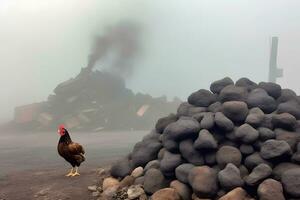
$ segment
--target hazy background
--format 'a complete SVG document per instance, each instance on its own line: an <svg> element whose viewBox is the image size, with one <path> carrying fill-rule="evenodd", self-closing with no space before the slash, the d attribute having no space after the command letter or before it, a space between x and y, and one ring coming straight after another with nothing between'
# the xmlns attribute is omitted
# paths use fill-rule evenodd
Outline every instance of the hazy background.
<svg viewBox="0 0 300 200"><path fill-rule="evenodd" d="M78 74L80 68L86 66L93 37L105 30L107 26L113 25L125 20L132 21L140 25L142 29L142 50L133 73L127 80L128 87L134 90L150 94L154 96L166 95L170 98L177 96L184 99L195 90L209 87L210 82L228 75L234 79L245 76L257 81L266 81L268 72L268 62L270 50L270 36L279 36L279 67L284 68L284 78L277 81L282 85L293 89L299 93L300 89L298 85L300 54L300 0L226 0L221 1L207 0L62 0L0 0L0 99L0 122L11 119L14 106L45 100L57 84Z"/></svg>

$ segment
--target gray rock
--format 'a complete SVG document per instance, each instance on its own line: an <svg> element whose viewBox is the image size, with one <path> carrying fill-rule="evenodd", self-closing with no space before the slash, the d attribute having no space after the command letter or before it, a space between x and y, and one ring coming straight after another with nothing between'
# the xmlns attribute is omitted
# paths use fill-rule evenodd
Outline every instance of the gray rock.
<svg viewBox="0 0 300 200"><path fill-rule="evenodd" d="M207 166L203 166L199 167L194 167L190 172L188 177L189 183L192 187L195 194L200 197L211 197L215 196L218 190L217 179L217 174L215 170L214 169Z"/></svg>
<svg viewBox="0 0 300 200"><path fill-rule="evenodd" d="M170 188L176 189L174 190L178 193L182 200L190 200L192 195L192 192L189 186L177 180L175 180L170 183Z"/></svg>
<svg viewBox="0 0 300 200"><path fill-rule="evenodd" d="M233 122L228 118L221 112L217 112L215 115L215 123L220 129L225 131L228 132L233 130L234 126Z"/></svg>
<svg viewBox="0 0 300 200"><path fill-rule="evenodd" d="M166 151L164 154L163 158L160 163L160 169L165 175L174 174L175 172L176 167L177 167L183 162L180 154L174 154L170 152Z"/></svg>
<svg viewBox="0 0 300 200"><path fill-rule="evenodd" d="M204 158L206 165L212 166L212 165L216 164L216 152L212 151L208 152L204 155Z"/></svg>
<svg viewBox="0 0 300 200"><path fill-rule="evenodd" d="M189 139L187 140L181 141L179 147L182 157L189 162L195 165L203 165L204 163L204 159L202 154L193 147L193 140Z"/></svg>
<svg viewBox="0 0 300 200"><path fill-rule="evenodd" d="M258 195L260 200L285 200L285 198L283 194L283 188L281 183L273 179L266 179L260 184L257 190Z"/></svg>
<svg viewBox="0 0 300 200"><path fill-rule="evenodd" d="M274 131L276 135L276 140L282 140L288 143L292 150L295 150L296 148L296 144L297 146L298 141L300 141L300 134L296 132L284 130L285 129L278 129L280 128L274 130Z"/></svg>
<svg viewBox="0 0 300 200"><path fill-rule="evenodd" d="M240 87L232 85L227 85L229 86L224 87L221 91L219 95L219 99L221 102L232 101L243 101L245 102L247 100L248 92L246 88L242 87Z"/></svg>
<svg viewBox="0 0 300 200"><path fill-rule="evenodd" d="M189 116L189 111L191 107L193 107L192 105L187 102L184 102L180 104L177 110L177 115L178 117L185 116Z"/></svg>
<svg viewBox="0 0 300 200"><path fill-rule="evenodd" d="M179 148L179 144L174 140L169 138L172 136L165 134L163 134L162 141L162 143L165 149L173 153L174 153L178 152Z"/></svg>
<svg viewBox="0 0 300 200"><path fill-rule="evenodd" d="M220 168L222 169L229 163L231 163L237 166L237 167L240 166L242 157L241 152L237 148L230 146L223 146L217 151L216 158L217 162Z"/></svg>
<svg viewBox="0 0 300 200"><path fill-rule="evenodd" d="M265 164L258 164L260 165L256 166L248 176L246 176L244 180L245 180L246 184L252 186L257 185L262 181L268 177L272 174L272 169L269 165Z"/></svg>
<svg viewBox="0 0 300 200"><path fill-rule="evenodd" d="M243 186L244 182L241 177L240 172L240 170L234 165L230 163L228 164L227 164L225 168L218 173L218 179L220 184L222 188L223 189L228 191L234 189L234 188Z"/></svg>
<svg viewBox="0 0 300 200"><path fill-rule="evenodd" d="M240 87L244 87L247 88L248 91L250 91L258 87L258 85L254 82L247 78L239 78L241 79L237 80L235 85Z"/></svg>
<svg viewBox="0 0 300 200"><path fill-rule="evenodd" d="M243 142L248 144L251 143L255 142L258 139L259 135L258 131L248 124L244 124L237 128L237 129L235 133L236 138L237 138Z"/></svg>
<svg viewBox="0 0 300 200"><path fill-rule="evenodd" d="M164 130L169 124L174 122L178 120L178 119L177 115L173 114L170 114L169 116L161 118L158 120L155 127L157 132L159 133L163 133Z"/></svg>
<svg viewBox="0 0 300 200"><path fill-rule="evenodd" d="M119 178L123 178L128 175L130 174L133 169L131 166L130 161L128 159L124 159L120 161L119 161L112 165L110 172L113 177Z"/></svg>
<svg viewBox="0 0 300 200"><path fill-rule="evenodd" d="M143 176L136 178L134 182L134 185L143 185L144 183L144 181L145 177Z"/></svg>
<svg viewBox="0 0 300 200"><path fill-rule="evenodd" d="M186 163L179 165L175 170L175 174L177 179L182 182L188 184L188 175L191 170L195 167L193 164L187 163Z"/></svg>
<svg viewBox="0 0 300 200"><path fill-rule="evenodd" d="M194 147L196 150L200 150L207 149L207 150L212 149L216 149L218 146L216 141L213 136L208 130L204 129L202 129L199 133L199 135L197 139L196 139L194 143Z"/></svg>
<svg viewBox="0 0 300 200"><path fill-rule="evenodd" d="M259 136L260 140L265 141L271 139L275 139L276 137L276 136L275 132L268 128L263 127L259 127L261 128L258 128Z"/></svg>
<svg viewBox="0 0 300 200"><path fill-rule="evenodd" d="M149 141L159 142L159 137L160 139L161 134L160 134L155 131L151 131L151 132L143 137L142 141L151 142Z"/></svg>
<svg viewBox="0 0 300 200"><path fill-rule="evenodd" d="M200 107L192 106L188 108L188 116L192 117L194 115L208 111L207 110L207 108L205 107Z"/></svg>
<svg viewBox="0 0 300 200"><path fill-rule="evenodd" d="M212 104L208 107L208 111L211 112L215 113L221 111L222 107L222 104L221 103L217 101L218 102L216 102Z"/></svg>
<svg viewBox="0 0 300 200"><path fill-rule="evenodd" d="M286 155L290 155L291 153L291 149L288 143L284 141L280 141L272 139L265 141L262 145L260 153L261 157L268 160L268 159L272 159L279 158Z"/></svg>
<svg viewBox="0 0 300 200"><path fill-rule="evenodd" d="M220 80L214 81L210 86L210 90L214 93L220 93L223 88L229 85L233 85L234 83L231 78L227 77L224 78Z"/></svg>
<svg viewBox="0 0 300 200"><path fill-rule="evenodd" d="M286 162L282 162L284 163L280 163L274 167L272 174L274 178L275 179L279 181L280 181L283 173L291 169L300 169L300 165L294 163Z"/></svg>
<svg viewBox="0 0 300 200"><path fill-rule="evenodd" d="M300 118L300 107L299 103L298 103L295 101L286 101L288 102L280 103L278 106L277 113L289 113L294 116L298 121Z"/></svg>
<svg viewBox="0 0 300 200"><path fill-rule="evenodd" d="M267 165L271 166L273 165L269 162L263 159L258 152L256 152L250 155L245 158L244 164L247 168L251 170L260 164L269 164Z"/></svg>
<svg viewBox="0 0 300 200"><path fill-rule="evenodd" d="M165 148L161 148L158 153L157 155L157 159L160 161L163 157L164 154L166 150Z"/></svg>
<svg viewBox="0 0 300 200"><path fill-rule="evenodd" d="M144 180L144 185L143 185L145 192L149 194L153 194L154 193L160 189L161 189L168 186L167 182L164 176L160 170L156 169L150 169L145 173Z"/></svg>
<svg viewBox="0 0 300 200"><path fill-rule="evenodd" d="M273 129L272 119L273 115L274 114L266 114L265 113L264 118L260 126L263 127L271 129Z"/></svg>
<svg viewBox="0 0 300 200"><path fill-rule="evenodd" d="M195 119L188 117L180 117L179 120L168 125L165 129L163 133L171 139L178 140L189 138L191 137L192 138L196 136L200 130L200 124Z"/></svg>
<svg viewBox="0 0 300 200"><path fill-rule="evenodd" d="M145 167L144 170L145 171L146 171L152 168L159 169L160 167L160 161L158 160L153 160L149 162L148 162Z"/></svg>
<svg viewBox="0 0 300 200"><path fill-rule="evenodd" d="M242 144L241 144L239 148L241 153L245 155L248 155L253 153L254 151L254 149L252 145Z"/></svg>
<svg viewBox="0 0 300 200"><path fill-rule="evenodd" d="M300 196L300 189L299 191L300 183L300 169L298 168L294 168L296 169L290 169L286 171L282 174L281 183L282 181L283 187L285 192L292 197L299 198Z"/></svg>
<svg viewBox="0 0 300 200"><path fill-rule="evenodd" d="M267 92L264 90L260 88L258 88L251 91L248 96L247 103L250 109L251 108L257 107L260 108L263 112L267 113L270 113L276 110L277 106L277 104L273 97L269 96Z"/></svg>
<svg viewBox="0 0 300 200"><path fill-rule="evenodd" d="M244 165L240 165L239 169L240 171L241 178L243 178L249 175L249 171L248 170Z"/></svg>
<svg viewBox="0 0 300 200"><path fill-rule="evenodd" d="M295 152L292 156L292 161L299 164L300 162L300 151Z"/></svg>
<svg viewBox="0 0 300 200"><path fill-rule="evenodd" d="M297 122L296 118L292 115L288 113L280 113L282 114L277 114L273 115L272 119L272 123L274 128L281 128L290 130L294 130L295 126L296 126Z"/></svg>
<svg viewBox="0 0 300 200"><path fill-rule="evenodd" d="M95 185L91 185L93 186L88 186L88 190L92 192L96 192L97 190L97 186Z"/></svg>
<svg viewBox="0 0 300 200"><path fill-rule="evenodd" d="M286 102L291 100L295 100L297 99L297 95L293 90L289 89L283 89L282 88L281 93L280 97L277 100L278 103L281 103Z"/></svg>
<svg viewBox="0 0 300 200"><path fill-rule="evenodd" d="M255 107L257 108L254 108L250 109L250 110L245 122L251 125L251 126L258 127L260 126L264 119L264 115L263 111L259 108Z"/></svg>
<svg viewBox="0 0 300 200"><path fill-rule="evenodd" d="M258 85L258 87L264 89L268 94L269 95L275 99L276 99L281 96L281 86L275 83L269 82L260 82Z"/></svg>
<svg viewBox="0 0 300 200"><path fill-rule="evenodd" d="M215 102L216 102L217 99L215 94L213 94L209 91L204 89L201 89L196 92L192 93L188 98L188 102L192 105L202 107L207 107L211 104Z"/></svg>
<svg viewBox="0 0 300 200"><path fill-rule="evenodd" d="M222 108L223 114L231 120L235 122L242 122L246 119L248 112L248 108L246 103L239 101L230 101L223 103Z"/></svg>
<svg viewBox="0 0 300 200"><path fill-rule="evenodd" d="M214 114L210 112L205 112L207 113L203 113L203 117L201 121L200 122L200 128L203 129L208 129L208 130L212 128L213 128L214 124Z"/></svg>
<svg viewBox="0 0 300 200"><path fill-rule="evenodd" d="M150 142L144 141L136 144L132 152L131 158L132 160L133 167L137 167L141 166L144 167L148 162L157 158L157 155L159 151L162 147L162 144L159 142Z"/></svg>

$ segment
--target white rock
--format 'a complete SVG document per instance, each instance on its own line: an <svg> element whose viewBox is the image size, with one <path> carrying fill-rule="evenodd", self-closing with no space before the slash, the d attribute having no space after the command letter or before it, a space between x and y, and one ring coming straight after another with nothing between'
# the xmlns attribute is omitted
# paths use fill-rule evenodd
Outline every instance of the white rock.
<svg viewBox="0 0 300 200"><path fill-rule="evenodd" d="M137 178L143 175L144 170L143 167L138 167L136 168L132 171L131 176L134 176L132 177Z"/></svg>
<svg viewBox="0 0 300 200"><path fill-rule="evenodd" d="M129 188L127 191L128 199L133 200L131 199L135 199L139 197L145 193L143 189L140 185L134 185L130 187Z"/></svg>

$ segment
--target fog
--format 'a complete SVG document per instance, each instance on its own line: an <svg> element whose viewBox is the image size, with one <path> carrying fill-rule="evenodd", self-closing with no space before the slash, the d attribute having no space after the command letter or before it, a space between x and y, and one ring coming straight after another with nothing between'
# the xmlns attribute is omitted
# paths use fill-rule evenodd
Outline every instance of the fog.
<svg viewBox="0 0 300 200"><path fill-rule="evenodd" d="M59 83L77 75L82 67L86 67L95 36L102 33L109 27L124 21L129 21L138 25L141 29L139 54L135 59L133 71L126 79L127 86L137 92L149 93L154 96L166 95L170 98L177 96L184 99L193 91L202 88L208 88L210 83L214 80L229 76L236 80L240 77L246 76L255 81L266 81L268 76L268 66L270 50L270 36L279 36L278 66L284 70L284 77L278 80L281 85L293 89L299 93L298 80L300 56L300 15L299 10L300 2L296 0L228 0L224 1L206 0L166 0L162 1L144 0L121 0L117 1L105 0L89 0L85 1L77 0L0 0L0 83L1 87L0 110L0 122L6 121L12 118L14 106L45 100L55 87ZM98 63L97 67L101 69L106 62Z"/></svg>

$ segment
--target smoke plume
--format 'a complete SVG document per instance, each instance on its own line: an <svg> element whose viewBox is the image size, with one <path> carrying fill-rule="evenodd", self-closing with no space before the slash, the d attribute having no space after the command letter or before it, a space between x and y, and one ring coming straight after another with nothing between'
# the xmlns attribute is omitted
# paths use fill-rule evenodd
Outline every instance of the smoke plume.
<svg viewBox="0 0 300 200"><path fill-rule="evenodd" d="M117 74L123 77L128 76L132 73L133 69L133 62L137 56L140 49L139 42L140 31L140 27L136 24L131 22L123 22L113 26L111 26L106 29L103 34L96 37L93 45L91 54L89 56L88 64L86 68L87 71L91 72L96 65L98 61L107 58L112 51L114 56L110 65L108 71L112 73Z"/></svg>

